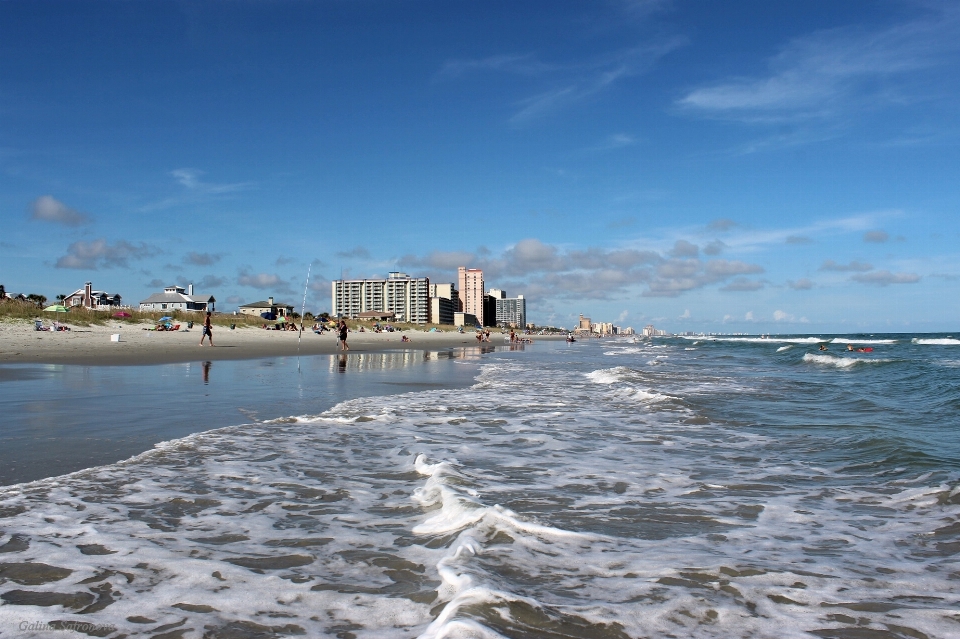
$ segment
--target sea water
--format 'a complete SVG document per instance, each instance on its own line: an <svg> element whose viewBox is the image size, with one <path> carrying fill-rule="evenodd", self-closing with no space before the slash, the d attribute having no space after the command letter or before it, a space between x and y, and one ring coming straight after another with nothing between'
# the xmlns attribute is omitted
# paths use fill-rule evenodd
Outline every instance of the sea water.
<svg viewBox="0 0 960 639"><path fill-rule="evenodd" d="M0 490L0 634L50 636L21 623L96 623L98 636L215 637L327 636L348 637L951 637L960 635L960 341L951 336L848 335L773 339L667 338L637 343L621 338L535 345L484 355L472 385L354 398L316 414L277 411L275 416L163 442L148 452L121 462ZM848 352L845 344L869 345L873 352Z"/></svg>

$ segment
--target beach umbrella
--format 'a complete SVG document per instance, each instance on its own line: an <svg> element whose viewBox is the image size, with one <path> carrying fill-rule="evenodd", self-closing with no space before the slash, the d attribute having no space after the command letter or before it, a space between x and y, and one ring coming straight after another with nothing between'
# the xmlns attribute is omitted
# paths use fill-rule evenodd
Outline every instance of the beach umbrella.
<svg viewBox="0 0 960 639"><path fill-rule="evenodd" d="M127 318L132 317L132 315L126 312L121 311L121 312L116 313L112 316L114 317L121 318Z"/></svg>
<svg viewBox="0 0 960 639"><path fill-rule="evenodd" d="M285 323L287 320L285 316L280 316L275 320L279 323Z"/></svg>
<svg viewBox="0 0 960 639"><path fill-rule="evenodd" d="M63 312L64 313L69 312L68 308L60 304L56 305L52 305L42 310L49 312L57 312L57 319L59 322L59 313Z"/></svg>

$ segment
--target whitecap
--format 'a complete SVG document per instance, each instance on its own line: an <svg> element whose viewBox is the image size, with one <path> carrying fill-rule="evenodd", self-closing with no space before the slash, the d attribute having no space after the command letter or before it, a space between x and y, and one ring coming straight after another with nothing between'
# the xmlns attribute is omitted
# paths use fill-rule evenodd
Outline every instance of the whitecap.
<svg viewBox="0 0 960 639"><path fill-rule="evenodd" d="M884 363L892 361L888 359L876 359L845 357L840 357L829 355L807 353L803 356L802 361L825 365L831 365L840 368L849 368L862 363Z"/></svg>
<svg viewBox="0 0 960 639"><path fill-rule="evenodd" d="M913 338L910 342L920 345L960 345L960 340L953 338Z"/></svg>
<svg viewBox="0 0 960 639"><path fill-rule="evenodd" d="M632 372L629 368L620 366L613 368L596 370L585 374L585 377L595 383L604 384L611 384L623 381L624 376Z"/></svg>

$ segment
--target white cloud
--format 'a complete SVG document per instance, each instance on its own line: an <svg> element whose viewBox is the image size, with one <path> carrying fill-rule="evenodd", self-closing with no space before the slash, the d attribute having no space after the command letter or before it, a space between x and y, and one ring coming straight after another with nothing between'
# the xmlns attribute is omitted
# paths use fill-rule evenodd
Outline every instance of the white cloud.
<svg viewBox="0 0 960 639"><path fill-rule="evenodd" d="M873 268L872 264L856 261L852 261L847 264L841 264L829 259L823 262L819 270L824 271L853 272L864 272L872 270Z"/></svg>
<svg viewBox="0 0 960 639"><path fill-rule="evenodd" d="M31 219L56 223L68 226L80 226L92 222L91 218L87 215L67 206L62 202L49 195L39 196L31 205L30 210Z"/></svg>
<svg viewBox="0 0 960 639"><path fill-rule="evenodd" d="M111 245L104 237L90 241L78 241L70 244L65 255L58 258L55 264L56 268L87 270L96 270L100 268L128 267L130 261L151 257L159 253L158 249L144 243L134 244L121 239Z"/></svg>
<svg viewBox="0 0 960 639"><path fill-rule="evenodd" d="M919 282L921 278L917 273L892 273L887 270L882 270L869 273L865 273L853 275L850 279L860 283L881 286L887 286L891 284L910 284Z"/></svg>
<svg viewBox="0 0 960 639"><path fill-rule="evenodd" d="M784 311L780 310L774 310L773 317L774 321L779 322L790 322L794 321L794 316Z"/></svg>
<svg viewBox="0 0 960 639"><path fill-rule="evenodd" d="M864 242L871 243L886 243L889 239L889 234L882 230L867 231L863 236Z"/></svg>
<svg viewBox="0 0 960 639"><path fill-rule="evenodd" d="M795 290L809 290L813 288L814 284L812 281L806 278L802 278L795 281L788 281L787 283L789 287Z"/></svg>
<svg viewBox="0 0 960 639"><path fill-rule="evenodd" d="M469 266L475 262L476 258L474 254L466 251L434 251L422 258L412 255L405 255L398 261L398 265L406 267L409 266L423 268L429 268L447 271L452 271L456 269L460 266Z"/></svg>
<svg viewBox="0 0 960 639"><path fill-rule="evenodd" d="M679 258L692 257L697 257L699 254L699 247L685 240L680 239L676 241L673 248L670 252L670 256Z"/></svg>
<svg viewBox="0 0 960 639"><path fill-rule="evenodd" d="M288 282L276 274L262 273L251 273L243 269L238 276L237 283L240 285L262 290L270 290L279 293L291 294L293 290Z"/></svg>
<svg viewBox="0 0 960 639"><path fill-rule="evenodd" d="M627 310L623 310L618 316L616 320L617 324L624 322L627 318L629 315L629 311Z"/></svg>
<svg viewBox="0 0 960 639"><path fill-rule="evenodd" d="M688 319L691 317L691 313L689 309L685 309L683 313L679 316L679 319Z"/></svg>
<svg viewBox="0 0 960 639"><path fill-rule="evenodd" d="M198 266L206 266L211 265L219 261L222 257L218 254L206 253L188 252L184 260L187 263Z"/></svg>
<svg viewBox="0 0 960 639"><path fill-rule="evenodd" d="M755 319L753 311L748 311L745 315L744 319L747 321L751 322L755 321Z"/></svg>

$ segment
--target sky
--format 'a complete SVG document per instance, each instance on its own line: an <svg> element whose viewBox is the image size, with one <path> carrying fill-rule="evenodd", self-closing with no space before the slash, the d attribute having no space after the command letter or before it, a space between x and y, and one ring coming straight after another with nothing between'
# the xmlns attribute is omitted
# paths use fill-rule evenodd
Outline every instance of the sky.
<svg viewBox="0 0 960 639"><path fill-rule="evenodd" d="M954 331L960 316L960 3L929 0L822 1L600 0L596 2L438 1L58 2L0 1L0 282L12 293L69 294L88 281L134 305L166 285L194 283L197 293L215 295L220 312L273 296L307 310L330 311L330 279L382 277L393 270L455 283L457 266L483 268L487 285L528 299L528 322L573 327L579 314L635 328L651 323L670 331L777 333Z"/></svg>

